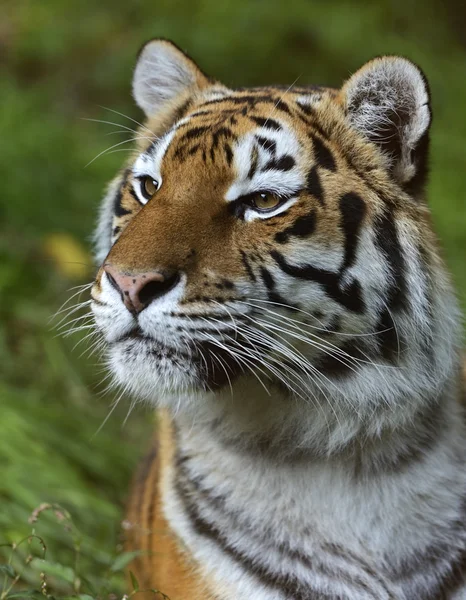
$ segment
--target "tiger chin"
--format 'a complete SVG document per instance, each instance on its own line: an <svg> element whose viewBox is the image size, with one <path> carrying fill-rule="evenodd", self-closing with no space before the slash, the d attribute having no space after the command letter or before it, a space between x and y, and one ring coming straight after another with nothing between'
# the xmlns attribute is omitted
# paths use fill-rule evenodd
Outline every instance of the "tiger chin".
<svg viewBox="0 0 466 600"><path fill-rule="evenodd" d="M126 524L129 549L143 551L131 567L141 587L161 590L172 600L425 600L466 598L466 439L462 395L460 314L432 229L426 195L431 110L428 84L421 70L406 58L385 56L369 61L338 89L316 86L265 87L231 89L206 75L195 62L169 41L156 39L146 44L139 55L133 76L133 94L146 119L136 132L135 153L112 182L103 201L95 241L99 269L91 292L94 321L107 346L108 365L117 383L159 410L154 444L135 477Z"/></svg>

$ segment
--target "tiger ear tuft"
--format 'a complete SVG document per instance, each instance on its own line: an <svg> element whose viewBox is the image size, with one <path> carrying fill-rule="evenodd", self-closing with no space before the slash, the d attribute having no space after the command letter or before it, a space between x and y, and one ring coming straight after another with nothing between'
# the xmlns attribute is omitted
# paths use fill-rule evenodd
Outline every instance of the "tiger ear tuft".
<svg viewBox="0 0 466 600"><path fill-rule="evenodd" d="M145 113L149 117L153 116L172 102L189 92L194 92L208 86L211 82L207 76L200 70L196 63L174 44L168 40L154 39L145 44L139 54L133 77L133 95L138 105Z"/></svg>
<svg viewBox="0 0 466 600"><path fill-rule="evenodd" d="M351 125L379 147L389 160L391 171L398 182L415 193L421 193L427 174L428 132L431 121L431 113L428 83L422 71L414 64L405 58L393 56L384 56L370 61L355 73L345 84L341 90L346 113Z"/></svg>

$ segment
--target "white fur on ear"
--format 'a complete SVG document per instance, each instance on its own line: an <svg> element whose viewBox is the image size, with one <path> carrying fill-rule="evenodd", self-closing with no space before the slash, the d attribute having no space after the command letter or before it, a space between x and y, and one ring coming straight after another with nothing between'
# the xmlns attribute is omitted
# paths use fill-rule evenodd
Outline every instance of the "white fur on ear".
<svg viewBox="0 0 466 600"><path fill-rule="evenodd" d="M416 157L416 151L429 128L431 120L430 100L427 81L420 69L407 59L387 56L375 59L367 63L348 80L342 89L343 99L350 123L370 140L378 145L384 153L390 157L394 175L402 183L410 182L427 157ZM422 144L421 152L427 154L427 144Z"/></svg>
<svg viewBox="0 0 466 600"><path fill-rule="evenodd" d="M133 76L133 95L137 103L149 118L154 115L173 99L191 89L204 87L208 82L207 78L190 58L186 55L172 43L165 40L156 39L147 43L140 52Z"/></svg>

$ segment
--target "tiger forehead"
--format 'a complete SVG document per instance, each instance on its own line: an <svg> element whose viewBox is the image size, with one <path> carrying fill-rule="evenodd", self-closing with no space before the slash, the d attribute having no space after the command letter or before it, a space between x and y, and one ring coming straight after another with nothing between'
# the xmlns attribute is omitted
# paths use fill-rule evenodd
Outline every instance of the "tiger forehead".
<svg viewBox="0 0 466 600"><path fill-rule="evenodd" d="M310 145L309 134L313 131L322 133L314 109L325 94L331 95L331 91L322 88L310 89L297 88L292 92L267 88L256 89L218 95L201 99L194 105L189 103L179 109L180 119L162 140L156 140L146 151L146 155L156 158L159 167L163 163L182 163L197 156L208 167L215 163L217 167L231 167L235 160L235 155L240 149L243 155L247 154L253 168L259 151L268 153L272 159L266 162L271 168L286 171L295 166L301 151Z"/></svg>
<svg viewBox="0 0 466 600"><path fill-rule="evenodd" d="M309 126L312 108L323 96L323 91L304 94L298 91L292 93L266 88L259 88L255 90L247 90L241 93L229 94L201 102L194 107L188 107L189 111L180 122L178 140L185 141L211 136L214 143L218 143L221 138L234 139L249 132L253 129L262 128L271 131L278 132L285 128L302 129L303 125Z"/></svg>

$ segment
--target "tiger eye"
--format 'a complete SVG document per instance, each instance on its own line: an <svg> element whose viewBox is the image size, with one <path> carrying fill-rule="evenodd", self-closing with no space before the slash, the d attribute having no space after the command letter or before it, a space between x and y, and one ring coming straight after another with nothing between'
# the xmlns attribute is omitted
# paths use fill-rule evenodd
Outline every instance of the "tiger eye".
<svg viewBox="0 0 466 600"><path fill-rule="evenodd" d="M158 189L158 183L154 179L149 176L146 176L141 179L141 193L146 199L150 199L155 194Z"/></svg>
<svg viewBox="0 0 466 600"><path fill-rule="evenodd" d="M260 210L267 210L272 209L276 207L280 204L280 198L270 193L260 193L255 196L252 201L254 207Z"/></svg>

